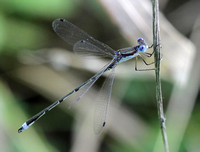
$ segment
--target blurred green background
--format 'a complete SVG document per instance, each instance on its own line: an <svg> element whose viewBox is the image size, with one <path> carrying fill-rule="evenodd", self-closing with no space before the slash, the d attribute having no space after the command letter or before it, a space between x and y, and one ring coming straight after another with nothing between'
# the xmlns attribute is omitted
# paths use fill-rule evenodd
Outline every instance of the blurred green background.
<svg viewBox="0 0 200 152"><path fill-rule="evenodd" d="M94 107L89 105L94 103L94 99L106 75L100 79L86 96L77 104L73 108L69 109L67 104L63 103L54 109L21 134L18 134L17 130L26 120L88 79L103 67L109 60L87 58L73 54L72 47L67 44L57 36L52 29L52 21L57 18L65 18L91 35L98 40L110 46L115 50L134 45L138 37L148 37L148 44L151 45L152 41L152 36L142 31L138 34L136 29L135 33L130 33L133 37L132 39L124 34L123 34L129 27L124 18L120 18L124 10L113 11L109 8L115 7L120 1L110 1L110 5L103 0L42 0L38 1L30 0L1 0L0 3L0 139L1 151L7 152L24 151L82 151L93 152L97 151L106 152L129 152L164 151L162 140L159 135L160 129L157 111L155 93L155 81L154 72L135 72L133 61L128 62L116 69L116 77L113 88L108 125L101 135L95 135L92 126L92 119L86 117L92 116ZM170 107L168 104L171 99L176 99L178 104L172 107L176 107L172 116L170 116L167 126L169 145L172 151L185 152L199 152L200 134L199 89L199 64L195 64L196 60L191 61L191 67L187 81L183 86L179 85L178 79L173 78L173 70L167 65L171 62L164 59L171 56L176 62L174 55L176 51L173 47L169 50L165 50L165 46L171 45L167 43L162 44L164 62L162 68L162 85L165 111ZM160 2L160 8L162 13L173 26L176 31L193 46L197 47L199 39L193 37L200 35L195 31L199 26L199 1L194 1L169 0ZM147 7L151 9L150 1L144 1L139 13L144 12ZM186 113L184 111L184 98L189 98L188 102L192 104ZM175 124L179 119L183 119L180 129ZM124 25L124 30L117 23L118 18ZM130 5L131 1L125 0L123 4ZM151 17L146 16L150 19L148 23L151 30ZM134 17L133 21L137 24L139 19ZM178 117L182 112L187 115L183 117ZM66 100L65 102L73 101L73 97ZM198 57L198 49L196 53L194 56ZM139 65L143 68L146 68L143 64ZM161 38L165 39L164 33ZM184 42L180 44L184 47ZM185 69L179 69L181 72ZM193 40L197 40L196 44ZM188 55L186 52L186 59ZM142 21L140 27L142 27ZM167 122L168 118L166 114Z"/></svg>

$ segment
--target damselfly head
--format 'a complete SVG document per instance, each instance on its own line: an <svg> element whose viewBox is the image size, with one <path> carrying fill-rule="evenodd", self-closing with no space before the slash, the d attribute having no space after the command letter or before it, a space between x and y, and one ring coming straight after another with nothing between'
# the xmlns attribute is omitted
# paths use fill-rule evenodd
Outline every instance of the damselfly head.
<svg viewBox="0 0 200 152"><path fill-rule="evenodd" d="M145 44L145 40L142 38L138 38L137 43L140 45Z"/></svg>
<svg viewBox="0 0 200 152"><path fill-rule="evenodd" d="M140 45L138 49L138 51L143 52L145 52L147 50L148 46L146 45Z"/></svg>

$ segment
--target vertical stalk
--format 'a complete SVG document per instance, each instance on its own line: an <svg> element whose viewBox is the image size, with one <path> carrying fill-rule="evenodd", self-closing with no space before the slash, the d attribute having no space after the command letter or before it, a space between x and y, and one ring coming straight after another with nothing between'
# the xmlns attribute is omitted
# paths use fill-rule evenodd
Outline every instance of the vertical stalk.
<svg viewBox="0 0 200 152"><path fill-rule="evenodd" d="M153 48L155 52L155 57L154 55L155 61L155 65L156 71L155 69L156 81L156 97L158 113L159 118L160 122L161 130L164 144L165 152L169 152L168 140L167 137L165 121L166 120L164 115L163 106L163 102L162 93L160 77L160 41L160 35L159 18L159 1L157 0L152 0L153 18L153 43L154 47Z"/></svg>

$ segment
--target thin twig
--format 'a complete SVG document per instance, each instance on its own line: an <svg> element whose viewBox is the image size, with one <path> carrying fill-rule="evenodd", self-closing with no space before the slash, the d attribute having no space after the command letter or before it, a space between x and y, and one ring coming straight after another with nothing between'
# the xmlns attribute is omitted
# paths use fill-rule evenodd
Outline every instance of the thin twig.
<svg viewBox="0 0 200 152"><path fill-rule="evenodd" d="M156 71L155 69L156 79L156 98L157 102L158 114L160 122L162 135L165 149L165 152L169 152L169 148L168 143L166 129L165 120L166 120L164 115L163 106L162 92L161 88L160 73L160 35L159 18L159 4L158 0L152 0L153 14L153 40L155 55L155 65Z"/></svg>

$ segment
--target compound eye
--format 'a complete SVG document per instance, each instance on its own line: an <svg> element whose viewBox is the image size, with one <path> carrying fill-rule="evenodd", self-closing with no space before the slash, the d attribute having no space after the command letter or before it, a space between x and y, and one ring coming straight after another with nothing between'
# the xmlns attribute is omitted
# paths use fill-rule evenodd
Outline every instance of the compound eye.
<svg viewBox="0 0 200 152"><path fill-rule="evenodd" d="M142 38L138 38L137 43L140 45L145 43L144 39Z"/></svg>
<svg viewBox="0 0 200 152"><path fill-rule="evenodd" d="M141 52L145 52L147 48L146 45L140 45L138 50Z"/></svg>

